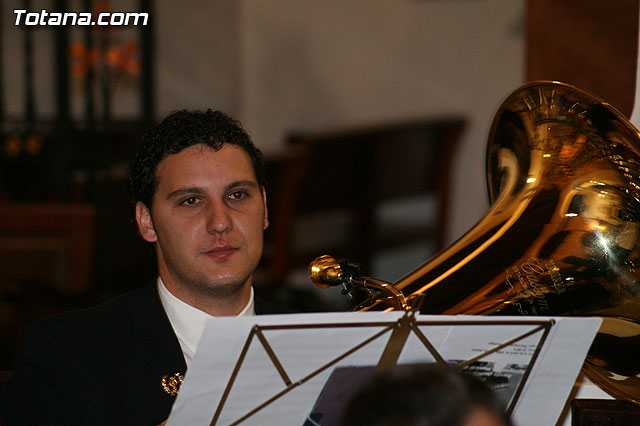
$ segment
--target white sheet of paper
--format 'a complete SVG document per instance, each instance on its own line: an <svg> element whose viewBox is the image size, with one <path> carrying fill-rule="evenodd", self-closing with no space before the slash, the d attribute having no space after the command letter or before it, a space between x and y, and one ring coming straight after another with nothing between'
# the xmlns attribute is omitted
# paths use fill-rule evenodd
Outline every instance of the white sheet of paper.
<svg viewBox="0 0 640 426"><path fill-rule="evenodd" d="M635 91L634 102L630 116L630 121L636 128L640 128L640 33L639 38L638 49L636 59L637 67L636 65L636 70Z"/></svg>
<svg viewBox="0 0 640 426"><path fill-rule="evenodd" d="M401 312L367 312L359 313L303 314L229 318L212 318L207 324L200 343L166 426L189 425L209 425L253 325L316 326L323 324L349 324L349 327L264 330L264 334L292 382L298 382L343 353L372 336L400 318ZM554 424L560 414L601 320L597 318L564 318L557 317L513 414L518 426ZM245 425L302 425L335 366L356 365L377 365L389 336L389 332L286 393L241 423ZM258 340L254 338L218 421L217 425L228 425L285 389L286 385ZM447 361L467 359L529 330L532 326L430 325L418 326ZM501 373L519 371L516 365L527 366L531 352L542 334L538 333L483 360L488 368ZM399 363L434 362L433 358L418 339L411 333L399 359ZM540 317L530 318L447 316L418 316L418 322L439 321L472 321L480 324L489 321L546 320Z"/></svg>

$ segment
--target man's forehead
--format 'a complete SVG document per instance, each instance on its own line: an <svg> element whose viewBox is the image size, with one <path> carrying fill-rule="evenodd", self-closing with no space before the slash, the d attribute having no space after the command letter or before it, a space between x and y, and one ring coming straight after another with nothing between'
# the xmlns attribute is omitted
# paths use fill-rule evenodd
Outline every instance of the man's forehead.
<svg viewBox="0 0 640 426"><path fill-rule="evenodd" d="M170 173L176 178L202 175L204 173L221 176L227 176L233 180L239 178L258 182L249 154L241 147L230 143L224 143L218 148L204 144L198 144L187 147L177 153L166 156L158 165L156 172L156 179L159 184L166 172L171 169Z"/></svg>

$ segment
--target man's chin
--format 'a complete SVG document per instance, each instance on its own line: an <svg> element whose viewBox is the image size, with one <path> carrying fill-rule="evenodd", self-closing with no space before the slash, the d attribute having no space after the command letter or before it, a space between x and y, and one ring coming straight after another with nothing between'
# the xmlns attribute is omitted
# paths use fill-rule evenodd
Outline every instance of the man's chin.
<svg viewBox="0 0 640 426"><path fill-rule="evenodd" d="M198 287L205 292L211 295L219 297L229 297L234 296L243 291L243 290L248 284L248 279L240 279L232 277L218 277L214 279L209 279L203 282L198 283L197 286Z"/></svg>

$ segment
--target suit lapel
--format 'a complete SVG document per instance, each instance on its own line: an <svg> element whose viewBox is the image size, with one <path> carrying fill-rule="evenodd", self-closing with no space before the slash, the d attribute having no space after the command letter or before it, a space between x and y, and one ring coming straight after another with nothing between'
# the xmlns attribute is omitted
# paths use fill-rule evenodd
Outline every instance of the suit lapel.
<svg viewBox="0 0 640 426"><path fill-rule="evenodd" d="M171 376L177 373L184 375L186 371L186 366L180 345L159 299L155 282L146 287L142 293L139 302L139 309L134 313L135 319L132 323L134 338L134 365L132 371L136 371L138 383L137 387L141 392L137 399L144 406L134 408L141 413L146 421L152 418L158 420L156 424L166 420L176 397L168 394L162 387L162 376Z"/></svg>
<svg viewBox="0 0 640 426"><path fill-rule="evenodd" d="M124 411L130 413L131 424L147 424L156 425L167 419L176 396L168 394L162 387L162 376L171 376L177 373L184 375L186 371L186 366L180 345L162 305L157 290L155 281L137 293L131 304L131 311L128 321L130 325L132 358L128 367L128 380L131 385L127 401L128 406ZM262 299L256 298L255 309L257 314L267 314L288 312L287 310Z"/></svg>

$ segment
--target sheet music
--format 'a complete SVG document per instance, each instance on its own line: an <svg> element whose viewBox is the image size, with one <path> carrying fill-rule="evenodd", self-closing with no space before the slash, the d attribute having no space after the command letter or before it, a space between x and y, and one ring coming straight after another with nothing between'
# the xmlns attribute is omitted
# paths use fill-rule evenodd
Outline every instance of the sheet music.
<svg viewBox="0 0 640 426"><path fill-rule="evenodd" d="M551 425L555 424L561 413L575 382L592 341L601 323L601 318L539 317L529 317L527 319L553 319L556 323L552 328L540 355L526 384L523 393L515 407L512 417L515 423L520 426ZM482 360L490 364L482 373L510 379L505 388L497 390L498 396L507 399L512 395L513 389L523 370L527 366L539 335L535 334ZM472 357L480 351L490 349L498 343L509 339L509 334L515 331L505 326L493 326L491 330L491 339L487 340L483 333L479 333L471 327L453 328L450 338L441 350L445 359ZM483 322L493 318L484 317L481 321L476 317L471 317ZM522 320L524 317L512 317L511 320ZM470 317L458 316L458 321Z"/></svg>
<svg viewBox="0 0 640 426"><path fill-rule="evenodd" d="M199 346L166 426L185 425L209 425L220 402L238 359L255 323L265 326L283 325L293 328L267 329L263 333L292 383L303 380L335 358L387 328L403 315L399 312L367 312L357 313L305 314L212 319L208 321ZM557 318L512 416L519 426L554 424L560 413L600 322L599 318ZM461 316L418 316L419 329L447 361L471 358L529 330L532 326L429 325L422 322L501 321L546 320L542 318L475 317ZM303 425L334 367L354 365L374 366L378 362L390 335L389 331L335 364L279 397L240 424L245 425ZM285 382L258 339L253 338L218 420L217 425L229 425L245 414L286 389ZM485 374L493 374L499 381L508 376L505 399L511 398L521 372L529 364L532 352L540 337L539 332L488 357L469 367ZM435 362L434 358L415 335L411 332L398 363ZM341 325L335 328L314 328L324 324Z"/></svg>
<svg viewBox="0 0 640 426"><path fill-rule="evenodd" d="M378 313L348 313L280 315L230 318L213 318L208 321L200 343L170 416L167 426L188 425L209 425L214 412L249 333L254 324L320 324L324 323L393 322L402 316L401 312ZM283 330L265 334L292 380L298 380L356 344L379 331L381 327L361 328L336 330L331 329L307 330ZM268 397L282 390L285 385L262 347L254 341L244 365L218 424L226 425L239 418L241 414L265 401ZM317 396L332 370L328 369L314 379L297 388L242 424L251 425L302 425ZM386 338L375 345L368 346L347 359L346 363L364 363L375 365L381 355Z"/></svg>

